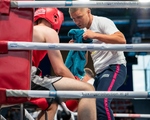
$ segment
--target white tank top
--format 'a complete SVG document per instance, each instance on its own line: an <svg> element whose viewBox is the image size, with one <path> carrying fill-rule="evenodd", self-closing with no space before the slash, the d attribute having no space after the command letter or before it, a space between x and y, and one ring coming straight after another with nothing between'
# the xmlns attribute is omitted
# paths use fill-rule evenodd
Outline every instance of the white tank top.
<svg viewBox="0 0 150 120"><path fill-rule="evenodd" d="M122 51L102 51L94 50L96 51L91 51L91 56L93 61L94 67L96 74L100 73L102 71L108 66L111 64L122 64L126 65L126 61L125 59L124 52ZM89 29L95 32L98 32L104 34L112 34L118 31L119 31L115 25L113 21L105 17L103 17L93 16L93 20L91 25ZM93 39L93 43L96 44L107 44L96 39ZM108 26L110 27L107 27Z"/></svg>

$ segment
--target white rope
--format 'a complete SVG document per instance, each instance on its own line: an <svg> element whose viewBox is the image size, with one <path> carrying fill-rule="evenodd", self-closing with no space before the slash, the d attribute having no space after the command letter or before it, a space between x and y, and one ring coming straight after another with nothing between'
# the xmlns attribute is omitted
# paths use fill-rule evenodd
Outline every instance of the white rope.
<svg viewBox="0 0 150 120"><path fill-rule="evenodd" d="M126 98L124 99L140 98L150 98L150 92L146 92L142 91L140 92L118 91L46 91L30 90L15 90L7 89L6 92L6 96L9 97L31 97L38 98L42 97L49 98L54 98L58 96L58 97L63 98L118 98L122 99Z"/></svg>
<svg viewBox="0 0 150 120"><path fill-rule="evenodd" d="M150 118L150 114L133 114L119 113L115 113L114 116L117 117L121 117L134 118Z"/></svg>
<svg viewBox="0 0 150 120"><path fill-rule="evenodd" d="M78 51L87 50L92 50L111 51L117 50L118 51L134 51L138 52L143 51L147 52L150 51L150 44L87 44L81 43L83 44L76 43L72 44L66 43L43 43L27 42L8 42L8 49L11 50L48 50L52 49L57 50L74 50Z"/></svg>
<svg viewBox="0 0 150 120"><path fill-rule="evenodd" d="M150 114L136 114L122 113L114 113L114 115L113 113L114 117L120 117L133 118L150 118ZM76 113L78 112L71 112L71 114L73 114L75 116L79 115Z"/></svg>
<svg viewBox="0 0 150 120"><path fill-rule="evenodd" d="M35 120L31 115L25 108L24 111L25 109L25 115L27 119L28 117L28 120Z"/></svg>
<svg viewBox="0 0 150 120"><path fill-rule="evenodd" d="M0 120L6 120L1 114L0 116Z"/></svg>
<svg viewBox="0 0 150 120"><path fill-rule="evenodd" d="M69 8L70 7L82 7L99 8L116 8L114 9L119 8L150 8L150 2L146 2L132 1L92 1L84 2L85 1L83 0L83 2L80 1L56 1L58 2L54 1L11 1L11 7L26 8L30 8L47 7Z"/></svg>

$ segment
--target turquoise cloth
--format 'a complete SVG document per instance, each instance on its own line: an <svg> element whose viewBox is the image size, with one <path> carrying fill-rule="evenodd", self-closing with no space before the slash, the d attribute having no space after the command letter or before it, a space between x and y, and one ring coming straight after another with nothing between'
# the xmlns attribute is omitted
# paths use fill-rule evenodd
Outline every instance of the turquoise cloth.
<svg viewBox="0 0 150 120"><path fill-rule="evenodd" d="M69 70L73 73L73 75L81 79L84 77L85 73L84 68L86 63L86 59L85 55L87 51L76 51L70 50L68 54L66 59L65 64ZM75 43L92 43L92 40L90 39L84 40L82 36L84 32L84 30L80 29L72 29L68 32L68 36L70 36L74 41L75 39Z"/></svg>

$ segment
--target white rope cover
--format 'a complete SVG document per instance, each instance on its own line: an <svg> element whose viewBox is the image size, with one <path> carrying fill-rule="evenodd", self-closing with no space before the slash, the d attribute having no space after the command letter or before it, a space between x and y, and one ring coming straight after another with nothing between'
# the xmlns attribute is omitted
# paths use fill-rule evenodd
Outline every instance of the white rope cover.
<svg viewBox="0 0 150 120"><path fill-rule="evenodd" d="M122 117L127 118L150 118L150 114L136 114L122 113L114 113L114 115L113 113L114 117L118 117L121 118L119 117L124 118ZM77 112L70 112L75 116L79 115L77 113Z"/></svg>
<svg viewBox="0 0 150 120"><path fill-rule="evenodd" d="M11 7L26 8L30 8L47 7L69 8L70 7L82 7L99 8L115 8L113 9L120 8L150 8L150 2L146 2L132 1L90 1L86 2L83 0L83 2L79 1L56 1L58 2L54 1L11 1Z"/></svg>
<svg viewBox="0 0 150 120"><path fill-rule="evenodd" d="M119 113L115 113L114 116L116 117L120 117L133 118L150 118L150 114L133 114Z"/></svg>
<svg viewBox="0 0 150 120"><path fill-rule="evenodd" d="M30 90L15 90L7 89L6 92L6 96L9 97L31 97L38 98L42 97L49 98L54 98L58 96L58 97L63 98L117 98L124 99L141 98L150 98L150 92L139 92L123 91L46 91Z"/></svg>
<svg viewBox="0 0 150 120"><path fill-rule="evenodd" d="M26 118L28 118L30 120L35 120L31 115L25 108L24 111L25 109L25 114Z"/></svg>
<svg viewBox="0 0 150 120"><path fill-rule="evenodd" d="M1 114L0 116L0 120L6 120Z"/></svg>
<svg viewBox="0 0 150 120"><path fill-rule="evenodd" d="M115 51L113 50L120 51L131 51L129 52L133 51L140 52L142 51L147 52L145 51L149 52L150 50L150 44L87 44L81 43L83 44L76 43L72 44L64 43L43 43L27 42L8 42L8 49L11 50L48 50L52 49L57 50L75 50L77 51L92 50L111 51Z"/></svg>

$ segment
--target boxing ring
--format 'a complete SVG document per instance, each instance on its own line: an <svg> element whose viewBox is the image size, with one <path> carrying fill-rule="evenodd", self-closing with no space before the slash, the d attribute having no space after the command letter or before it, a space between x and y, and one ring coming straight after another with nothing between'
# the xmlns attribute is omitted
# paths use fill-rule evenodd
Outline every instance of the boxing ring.
<svg viewBox="0 0 150 120"><path fill-rule="evenodd" d="M92 97L97 98L117 98L121 99L126 98L130 99L135 98L150 98L150 92L133 92L125 91L127 92L122 91L118 92L114 91L46 91L30 90L13 90L11 89L9 90L10 89L6 90L6 96L9 97L27 97L31 98L30 97L38 98L42 97L49 98L61 97L59 98L94 98Z"/></svg>
<svg viewBox="0 0 150 120"><path fill-rule="evenodd" d="M0 87L0 95L4 96L6 97L1 100L0 99L0 104L7 104L20 103L24 102L28 98L39 98L43 97L48 98L53 98L57 97L64 98L105 98L105 97L110 98L127 99L140 98L144 98L149 99L150 97L150 92L133 92L125 91L121 92L105 91L93 91L95 92L89 91L91 92L83 91L38 91L30 90L30 70L31 62L30 60L31 50L48 50L52 49L57 50L92 50L111 51L115 50L120 51L124 51L129 52L127 51L144 52L149 52L150 50L150 45L148 44L123 44L125 45L119 44L107 44L103 45L93 44L68 44L70 45L63 43L56 44L46 43L32 43L32 35L28 33L26 31L28 31L32 33L32 22L33 11L29 9L29 10L26 8L48 7L58 7L62 8L75 7L80 7L103 8L150 8L150 2L127 1L91 1L84 3L86 2L72 1L57 1L57 3L54 1L12 1L2 0L0 3L2 2L2 4L0 4L0 8L5 8L1 10L0 11L1 12L8 13L8 5L9 7L10 5L11 9L19 8L19 12L21 7L26 9L22 12L30 11L31 20L30 22L26 21L30 27L30 28L25 31L27 35L31 36L29 38L23 37L22 40L17 38L16 37L16 41L14 41L15 37L7 38L7 40L5 40L5 36L0 37L0 56L1 54L0 59L11 55L14 56L14 53L20 51L24 53L22 54L26 54L21 58L22 61L22 58L26 57L26 58L25 62L23 59L25 66L21 72L24 72L27 68L28 70L27 74L22 74L27 77L23 78L28 80L25 85L20 86L16 88L17 87L8 86L5 88L4 86ZM144 118L150 118L150 114L123 114L115 113L114 116L117 117L123 117ZM34 120L28 113L26 110L25 112L31 120ZM19 101L15 102L16 98L21 98L19 97L24 98ZM6 119L1 116L1 120L5 120ZM1 78L5 78L6 73ZM12 70L8 70L12 73L14 71ZM18 77L14 78L15 82L17 82L15 79ZM23 23L25 21L21 19ZM75 112L74 115L78 115ZM11 79L10 78L6 77L7 79ZM13 14L13 10L12 13L10 16ZM23 41L26 39L26 42ZM20 56L20 54L16 57ZM18 67L20 67L19 64ZM20 29L19 27L18 30ZM11 52L8 51L13 51ZM9 53L8 55L6 54Z"/></svg>
<svg viewBox="0 0 150 120"><path fill-rule="evenodd" d="M119 51L129 51L127 52L131 51L140 52L145 51L149 52L150 51L150 47L149 44L113 44L115 45L109 44L86 44L82 43L78 44L79 43L69 44L69 45L66 43L58 43L60 44L54 43L37 43L21 42L14 42L10 41L6 43L8 47L9 50L37 50L35 49L42 50L48 50L52 49L55 50L77 50L75 51L93 50L110 51L116 50Z"/></svg>
<svg viewBox="0 0 150 120"><path fill-rule="evenodd" d="M42 97L49 98L53 98L57 97L64 98L104 98L106 97L109 98L128 99L139 98L144 98L149 99L150 97L150 92L138 92L120 91L122 92L116 91L118 92L114 91L93 91L95 92L87 91L89 92L83 91L40 91L34 90L36 91L30 90L18 90L6 89L6 96L9 97L31 97L38 98ZM8 51L9 50L17 50L15 51L22 50L36 50L34 49L44 50L53 49L58 50L56 49L63 50L105 50L110 50L129 51L150 51L150 47L149 44L129 44L125 45L117 44L114 45L110 44L105 45L89 44L81 44L79 47L79 44L70 44L58 43L60 44L41 43L21 42L15 42L10 41L6 42L0 42L0 43L7 44ZM121 117L140 118L150 118L150 115L148 114L133 114L115 113L114 116L117 117ZM29 114L27 110L26 109L25 114L30 120L33 120L32 116ZM77 113L71 113L75 116L77 116Z"/></svg>
<svg viewBox="0 0 150 120"><path fill-rule="evenodd" d="M57 1L57 3L54 1L27 1L29 2L23 1L18 1L16 2L12 1L11 3L11 7L26 8L33 7L31 8L44 7L56 7L60 8L77 7L82 7L99 8L149 8L150 6L150 2L146 2L132 1L89 1L85 2L77 1Z"/></svg>

